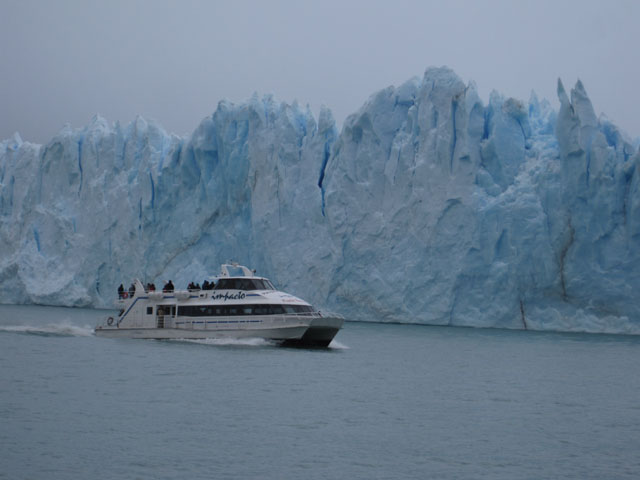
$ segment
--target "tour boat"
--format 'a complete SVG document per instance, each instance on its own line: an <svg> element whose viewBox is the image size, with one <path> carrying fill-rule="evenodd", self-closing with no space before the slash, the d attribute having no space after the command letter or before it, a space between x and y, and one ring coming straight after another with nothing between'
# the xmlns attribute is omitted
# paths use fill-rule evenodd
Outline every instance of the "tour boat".
<svg viewBox="0 0 640 480"><path fill-rule="evenodd" d="M94 330L97 336L116 338L166 339L248 338L261 338L292 346L327 347L342 326L344 318L336 314L324 314L316 310L308 303L295 296L277 290L267 278L256 276L254 271L235 263L222 265L221 274L214 278L213 289L194 289L174 291L148 291L137 278L129 292L121 292L118 304L120 311L118 316L108 317Z"/></svg>

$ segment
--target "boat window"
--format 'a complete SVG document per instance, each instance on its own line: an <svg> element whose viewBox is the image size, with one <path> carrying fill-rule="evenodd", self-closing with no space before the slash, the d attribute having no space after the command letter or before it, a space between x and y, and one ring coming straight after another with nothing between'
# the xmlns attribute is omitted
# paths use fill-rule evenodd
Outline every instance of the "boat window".
<svg viewBox="0 0 640 480"><path fill-rule="evenodd" d="M240 315L271 315L294 314L308 314L314 311L312 307L304 305L289 305L267 304L252 304L250 305L204 305L182 306L178 306L178 315L182 316L197 317L229 316Z"/></svg>
<svg viewBox="0 0 640 480"><path fill-rule="evenodd" d="M284 306L286 313L299 314L303 314L310 313L314 312L313 308L309 306L303 305L286 305Z"/></svg>
<svg viewBox="0 0 640 480"><path fill-rule="evenodd" d="M152 315L153 313L153 307L149 306L151 307L147 307L147 312L146 310L147 315Z"/></svg>
<svg viewBox="0 0 640 480"><path fill-rule="evenodd" d="M242 290L246 291L259 290L276 290L268 280L264 279L238 278L223 278L218 281L213 290Z"/></svg>
<svg viewBox="0 0 640 480"><path fill-rule="evenodd" d="M224 278L219 280L216 284L214 288L214 290L235 289L236 289L235 283L235 279L232 279Z"/></svg>

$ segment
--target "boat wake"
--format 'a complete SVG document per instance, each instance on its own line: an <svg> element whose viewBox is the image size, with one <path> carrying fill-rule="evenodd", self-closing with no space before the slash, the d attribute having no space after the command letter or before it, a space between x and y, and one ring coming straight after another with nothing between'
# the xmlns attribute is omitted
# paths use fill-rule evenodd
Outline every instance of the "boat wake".
<svg viewBox="0 0 640 480"><path fill-rule="evenodd" d="M339 342L334 339L335 340L332 340L328 347L329 349L342 350L348 350L350 347Z"/></svg>
<svg viewBox="0 0 640 480"><path fill-rule="evenodd" d="M276 346L277 342L261 338L243 338L239 339L233 338L209 338L205 339L174 339L170 341L192 343L204 345L223 346L248 346L253 347Z"/></svg>
<svg viewBox="0 0 640 480"><path fill-rule="evenodd" d="M74 325L68 322L63 322L55 324L49 324L40 326L26 325L4 325L0 326L0 332L16 333L21 334L49 336L78 337L88 337L94 335L93 327L87 326L82 326Z"/></svg>
<svg viewBox="0 0 640 480"><path fill-rule="evenodd" d="M192 343L204 345L221 346L228 346L269 347L281 345L278 341L260 338L243 338L239 339L229 338L210 338L206 339L170 339L169 341ZM331 350L347 350L351 348L335 340L334 339L328 347Z"/></svg>

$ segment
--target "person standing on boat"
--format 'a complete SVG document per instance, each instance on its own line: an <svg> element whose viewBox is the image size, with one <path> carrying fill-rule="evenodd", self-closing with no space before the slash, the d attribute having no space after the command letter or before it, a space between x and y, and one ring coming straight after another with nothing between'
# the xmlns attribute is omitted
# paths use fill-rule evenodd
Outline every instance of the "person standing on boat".
<svg viewBox="0 0 640 480"><path fill-rule="evenodd" d="M118 296L121 300L123 298L124 290L124 289L122 282L118 288Z"/></svg>
<svg viewBox="0 0 640 480"><path fill-rule="evenodd" d="M163 290L163 292L168 293L173 292L174 290L174 285L173 285L171 280L170 280L164 285Z"/></svg>
<svg viewBox="0 0 640 480"><path fill-rule="evenodd" d="M134 284L132 283L129 288L129 296L132 297L135 295L135 291L136 289Z"/></svg>

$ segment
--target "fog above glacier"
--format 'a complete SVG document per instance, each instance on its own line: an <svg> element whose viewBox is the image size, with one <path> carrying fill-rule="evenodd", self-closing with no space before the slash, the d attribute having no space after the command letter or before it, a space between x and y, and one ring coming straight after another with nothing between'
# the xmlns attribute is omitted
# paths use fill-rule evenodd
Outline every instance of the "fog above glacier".
<svg viewBox="0 0 640 480"><path fill-rule="evenodd" d="M243 102L254 93L273 93L282 101L308 103L317 116L323 103L331 109L339 126L376 91L388 85L400 85L408 78L421 75L427 65L449 65L466 81L475 80L480 98L488 105L491 89L527 102L532 89L559 109L555 88L558 76L571 86L580 77L596 107L634 137L640 134L640 117L635 113L638 97L635 81L640 75L635 31L640 17L640 2L618 1L611 4L595 1L483 2L463 1L441 2L411 1L394 2L330 0L318 3L287 1L256 2L136 1L115 0L108 2L5 0L0 17L0 64L3 87L0 91L0 139L9 138L17 130L25 140L45 144L68 122L75 128L86 125L95 114L126 124L139 114L156 120L167 130L182 135L191 133L202 119L212 113L221 99Z"/></svg>

